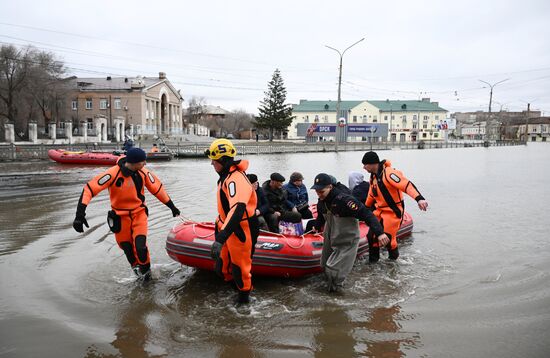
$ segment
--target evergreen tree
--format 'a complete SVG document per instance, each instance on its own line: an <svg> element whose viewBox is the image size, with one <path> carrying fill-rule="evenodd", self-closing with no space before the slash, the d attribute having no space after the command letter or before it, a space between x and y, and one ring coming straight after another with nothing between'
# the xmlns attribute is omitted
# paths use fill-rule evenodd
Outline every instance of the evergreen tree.
<svg viewBox="0 0 550 358"><path fill-rule="evenodd" d="M260 129L269 129L269 140L272 141L274 131L285 131L292 122L293 117L291 105L285 104L286 98L286 90L279 70L276 69L271 80L268 84L268 90L264 92L265 96L264 100L260 102L259 113L259 117L256 118L255 126Z"/></svg>

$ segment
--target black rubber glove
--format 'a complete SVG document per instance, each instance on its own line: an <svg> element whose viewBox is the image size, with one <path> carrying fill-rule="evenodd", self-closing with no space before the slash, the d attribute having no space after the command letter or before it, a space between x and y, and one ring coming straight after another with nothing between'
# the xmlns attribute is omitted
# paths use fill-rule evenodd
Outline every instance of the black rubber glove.
<svg viewBox="0 0 550 358"><path fill-rule="evenodd" d="M85 213L87 206L88 205L82 204L80 201L77 206L76 216L73 222L73 227L76 231L80 233L84 232L83 225L84 225L88 228L90 227L89 226L85 218L86 214Z"/></svg>
<svg viewBox="0 0 550 358"><path fill-rule="evenodd" d="M220 258L221 250L222 250L223 244L217 241L214 241L211 248L211 257L216 260L217 260Z"/></svg>
<svg viewBox="0 0 550 358"><path fill-rule="evenodd" d="M89 226L85 217L78 216L74 219L73 223L73 227L76 231L80 233L84 232L84 227L83 229L84 224L88 229L89 227Z"/></svg>
<svg viewBox="0 0 550 358"><path fill-rule="evenodd" d="M165 205L169 207L171 209L173 216L174 217L179 216L181 214L179 209L176 207L172 201L173 200L169 200Z"/></svg>

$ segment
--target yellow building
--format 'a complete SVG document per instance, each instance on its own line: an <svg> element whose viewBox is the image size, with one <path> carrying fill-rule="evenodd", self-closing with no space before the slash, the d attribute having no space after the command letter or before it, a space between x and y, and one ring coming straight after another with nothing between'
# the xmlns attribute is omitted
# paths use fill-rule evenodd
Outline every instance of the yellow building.
<svg viewBox="0 0 550 358"><path fill-rule="evenodd" d="M380 123L388 125L388 141L395 141L399 142L425 140L444 140L443 129L447 114L446 110L440 107L437 102L431 102L428 97L421 100L391 100L341 101L341 113L340 118L345 118L347 124ZM315 101L301 100L299 104L293 106L293 113L294 119L289 129L288 134L289 139L299 139L297 131L298 123L336 123L336 101ZM353 138L351 137L347 139L359 141L367 139L359 137Z"/></svg>

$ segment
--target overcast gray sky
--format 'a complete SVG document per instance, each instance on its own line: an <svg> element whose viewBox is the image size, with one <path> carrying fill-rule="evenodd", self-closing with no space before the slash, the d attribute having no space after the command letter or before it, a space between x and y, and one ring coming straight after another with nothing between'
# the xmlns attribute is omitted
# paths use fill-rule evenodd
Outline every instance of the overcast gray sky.
<svg viewBox="0 0 550 358"><path fill-rule="evenodd" d="M300 99L319 100L336 100L339 56L325 45L342 50L365 36L363 41L346 52L343 63L342 100L417 99L428 96L450 112L488 110L489 88L478 80L493 83L510 78L494 87L493 112L500 109L519 110L527 108L526 102L532 102L531 108L550 113L550 1L543 0L379 1L259 1L223 0L179 1L77 1L0 0L0 42L22 46L27 44L56 53L67 65L69 73L80 77L127 76L157 76L159 71L165 71L169 79L182 93L186 102L193 96L204 97L208 104L219 105L229 110L244 109L255 114L275 68L280 68L287 89L289 103L297 103Z"/></svg>

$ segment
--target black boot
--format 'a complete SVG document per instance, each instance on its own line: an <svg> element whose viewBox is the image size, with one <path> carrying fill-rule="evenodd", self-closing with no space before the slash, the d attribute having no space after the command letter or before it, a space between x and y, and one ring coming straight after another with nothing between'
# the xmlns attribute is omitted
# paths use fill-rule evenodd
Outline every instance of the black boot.
<svg viewBox="0 0 550 358"><path fill-rule="evenodd" d="M397 260L397 259L399 256L399 252L397 246L396 248L392 250L393 249L388 249L388 253L390 261L391 260Z"/></svg>
<svg viewBox="0 0 550 358"><path fill-rule="evenodd" d="M138 280L141 280L145 282L149 281L152 279L152 275L150 267L150 263L145 265L137 265L132 268L137 277L138 275Z"/></svg>
<svg viewBox="0 0 550 358"><path fill-rule="evenodd" d="M250 303L250 291L240 291L238 292L237 303L240 304L246 304Z"/></svg>
<svg viewBox="0 0 550 358"><path fill-rule="evenodd" d="M373 248L369 248L369 263L375 263L379 261L380 255L380 248L378 247L371 247Z"/></svg>

